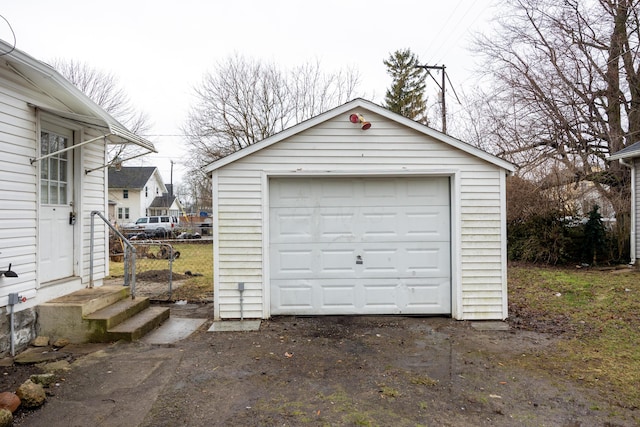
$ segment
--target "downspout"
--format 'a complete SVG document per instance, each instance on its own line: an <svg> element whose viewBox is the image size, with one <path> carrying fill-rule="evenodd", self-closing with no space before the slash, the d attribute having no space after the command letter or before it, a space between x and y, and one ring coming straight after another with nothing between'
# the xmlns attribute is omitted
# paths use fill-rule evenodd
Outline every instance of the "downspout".
<svg viewBox="0 0 640 427"><path fill-rule="evenodd" d="M636 254L636 218L637 214L636 209L636 200L637 196L634 190L636 187L636 171L634 167L634 163L632 161L631 163L621 158L619 160L620 164L630 168L631 172L631 186L632 190L631 193L631 222L630 226L631 230L630 235L630 253L631 257L630 264L635 265L637 261Z"/></svg>

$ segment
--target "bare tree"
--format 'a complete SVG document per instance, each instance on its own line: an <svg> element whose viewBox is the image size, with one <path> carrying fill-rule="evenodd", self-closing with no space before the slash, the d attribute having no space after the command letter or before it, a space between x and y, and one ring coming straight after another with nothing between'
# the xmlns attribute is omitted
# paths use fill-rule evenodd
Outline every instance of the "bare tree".
<svg viewBox="0 0 640 427"><path fill-rule="evenodd" d="M180 185L178 186L176 194L185 207L187 212L192 213L197 213L201 211L210 211L212 208L212 197L211 182L201 170L195 170L186 175Z"/></svg>
<svg viewBox="0 0 640 427"><path fill-rule="evenodd" d="M150 128L150 123L146 114L135 109L123 87L119 86L118 80L113 74L99 70L83 62L58 58L53 60L51 64L55 69L93 101L133 133L138 134L145 134ZM111 159L133 156L137 149L124 144L119 144L111 147L108 154Z"/></svg>
<svg viewBox="0 0 640 427"><path fill-rule="evenodd" d="M352 70L331 74L322 73L319 62L305 64L286 72L272 64L246 58L235 54L217 65L213 71L205 74L201 83L195 88L196 102L191 108L183 129L188 138L187 142L191 147L191 166L197 168L260 141L292 125L302 121L352 98L357 88L359 76Z"/></svg>
<svg viewBox="0 0 640 427"><path fill-rule="evenodd" d="M568 171L571 182L590 181L613 206L617 214L619 236L628 236L629 194L630 172L619 164L606 162L607 156L637 141L640 133L640 27L638 0L505 0L497 32L493 37L479 37L475 48L486 56L485 71L493 77L494 86L487 90L482 114L485 118L483 129L497 147L498 153L529 169L559 165Z"/></svg>

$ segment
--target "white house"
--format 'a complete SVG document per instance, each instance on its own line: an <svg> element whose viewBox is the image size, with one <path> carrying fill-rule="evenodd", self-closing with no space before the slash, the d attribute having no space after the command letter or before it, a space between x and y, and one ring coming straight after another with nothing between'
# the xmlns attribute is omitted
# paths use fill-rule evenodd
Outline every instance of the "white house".
<svg viewBox="0 0 640 427"><path fill-rule="evenodd" d="M156 151L151 143L132 134L52 68L8 44L0 40L0 154L2 161L0 168L0 270L12 269L17 275L0 274L0 307L6 315L10 293L27 299L13 307L21 316L18 322L23 329L18 333L18 345L28 342L34 330L34 307L53 298L84 288L90 283L89 273L91 218L92 211L107 212L107 143L133 143L148 151ZM108 271L108 233L104 222L96 221L94 247L94 282L99 286ZM8 321L0 322L0 353L7 351Z"/></svg>
<svg viewBox="0 0 640 427"><path fill-rule="evenodd" d="M135 167L109 168L108 176L109 188L109 200L113 202L114 206L112 221L116 221L120 224L134 222L137 218L145 216L156 215L155 211L150 213L150 208L156 199L161 197L167 193L167 189L156 166L149 166L147 167Z"/></svg>
<svg viewBox="0 0 640 427"><path fill-rule="evenodd" d="M372 314L423 314L450 315L456 319L506 319L507 313L505 178L515 166L472 146L361 99L356 99L210 164L206 169L212 178L213 196L214 272L214 315L216 319L245 318L267 318L274 315Z"/></svg>
<svg viewBox="0 0 640 427"><path fill-rule="evenodd" d="M612 161L618 160L625 166L630 168L631 172L631 235L630 242L631 264L636 264L640 258L640 230L638 230L640 222L640 204L639 200L640 188L638 182L638 175L640 171L640 142L637 142L609 156L607 160Z"/></svg>

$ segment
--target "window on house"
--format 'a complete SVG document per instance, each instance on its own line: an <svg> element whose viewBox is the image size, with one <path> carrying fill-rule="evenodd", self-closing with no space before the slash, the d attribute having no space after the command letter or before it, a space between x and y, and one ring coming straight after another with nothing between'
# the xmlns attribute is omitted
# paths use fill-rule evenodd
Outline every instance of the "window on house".
<svg viewBox="0 0 640 427"><path fill-rule="evenodd" d="M148 186L145 186L145 197L148 197Z"/></svg>
<svg viewBox="0 0 640 427"><path fill-rule="evenodd" d="M41 149L40 153L44 156L50 156L41 162L41 168L40 185L41 191L40 195L42 204L53 205L66 205L71 198L70 192L71 186L71 153L58 151L70 147L72 143L72 134L61 128L60 133L66 133L62 135L45 130L41 131L41 138L40 143Z"/></svg>
<svg viewBox="0 0 640 427"><path fill-rule="evenodd" d="M123 208L118 208L118 219L123 219Z"/></svg>
<svg viewBox="0 0 640 427"><path fill-rule="evenodd" d="M123 197L124 199L128 199L129 198L129 194L128 189L124 189L123 192Z"/></svg>
<svg viewBox="0 0 640 427"><path fill-rule="evenodd" d="M130 219L130 214L128 206L127 208L124 208L124 219Z"/></svg>

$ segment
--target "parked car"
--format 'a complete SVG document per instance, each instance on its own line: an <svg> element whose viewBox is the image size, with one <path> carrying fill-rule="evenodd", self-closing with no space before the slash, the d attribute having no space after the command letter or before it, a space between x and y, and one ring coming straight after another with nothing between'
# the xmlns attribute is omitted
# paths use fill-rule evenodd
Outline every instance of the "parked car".
<svg viewBox="0 0 640 427"><path fill-rule="evenodd" d="M139 217L136 221L127 231L143 232L148 235L156 237L165 237L174 233L179 225L179 219L175 216L164 215L162 216L157 216Z"/></svg>

